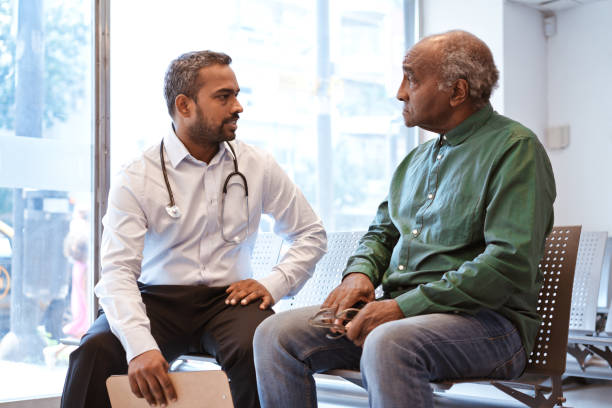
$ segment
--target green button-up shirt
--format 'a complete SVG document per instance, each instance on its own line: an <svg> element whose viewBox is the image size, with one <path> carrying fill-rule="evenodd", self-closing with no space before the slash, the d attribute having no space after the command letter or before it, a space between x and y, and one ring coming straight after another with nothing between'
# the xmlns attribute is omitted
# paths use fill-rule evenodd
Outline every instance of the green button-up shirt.
<svg viewBox="0 0 612 408"><path fill-rule="evenodd" d="M520 332L527 355L532 349L540 321L536 308L542 277L537 265L543 254L545 239L553 225L553 203L556 196L554 177L547 154L534 133L520 124L495 112L489 104L446 134L419 146L409 153L394 173L387 199L380 204L375 218L356 251L349 259L344 275L355 272L366 274L376 286L382 282L386 296L394 298L406 317L431 313L456 312L474 313L482 308L495 310L513 322Z"/></svg>

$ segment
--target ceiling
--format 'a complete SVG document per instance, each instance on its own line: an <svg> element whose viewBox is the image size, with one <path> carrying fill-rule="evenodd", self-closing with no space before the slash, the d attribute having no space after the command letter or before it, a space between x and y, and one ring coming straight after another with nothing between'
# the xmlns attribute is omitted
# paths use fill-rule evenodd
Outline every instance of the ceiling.
<svg viewBox="0 0 612 408"><path fill-rule="evenodd" d="M510 2L519 4L547 12L545 11L551 12L563 10L586 4L592 3L603 0L507 0Z"/></svg>

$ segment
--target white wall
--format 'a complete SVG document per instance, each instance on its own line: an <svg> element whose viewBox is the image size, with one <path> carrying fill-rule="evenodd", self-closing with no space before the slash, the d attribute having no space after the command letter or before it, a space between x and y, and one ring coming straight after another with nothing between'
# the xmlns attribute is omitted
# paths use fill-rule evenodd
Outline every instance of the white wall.
<svg viewBox="0 0 612 408"><path fill-rule="evenodd" d="M504 114L530 128L543 141L548 121L547 102L547 42L543 29L543 16L538 10L506 2L504 6L503 15L504 53L503 66L498 65L499 69L503 71L504 107Z"/></svg>
<svg viewBox="0 0 612 408"><path fill-rule="evenodd" d="M557 34L548 40L548 126L571 125L570 146L563 150L549 152L556 178L558 194L555 210L556 224L582 224L585 230L606 230L612 234L612 61L612 0L605 0L563 11L557 13Z"/></svg>

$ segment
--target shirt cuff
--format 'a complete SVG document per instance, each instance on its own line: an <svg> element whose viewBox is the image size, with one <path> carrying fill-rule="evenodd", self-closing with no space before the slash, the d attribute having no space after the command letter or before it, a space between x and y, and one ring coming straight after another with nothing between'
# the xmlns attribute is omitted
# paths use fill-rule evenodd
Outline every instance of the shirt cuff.
<svg viewBox="0 0 612 408"><path fill-rule="evenodd" d="M376 283L375 282L373 274L372 274L370 265L365 263L363 264L351 264L343 273L342 278L343 278L352 273L360 273L366 275L374 285Z"/></svg>
<svg viewBox="0 0 612 408"><path fill-rule="evenodd" d="M126 352L126 359L128 364L134 358L147 351L154 350L160 350L156 342L149 331L144 328L138 328L121 334L113 331L115 335L120 341Z"/></svg>
<svg viewBox="0 0 612 408"><path fill-rule="evenodd" d="M285 276L281 271L277 269L273 269L270 274L262 278L256 280L263 285L268 291L272 297L274 304L278 302L281 298L288 294L291 288L289 286L286 280Z"/></svg>

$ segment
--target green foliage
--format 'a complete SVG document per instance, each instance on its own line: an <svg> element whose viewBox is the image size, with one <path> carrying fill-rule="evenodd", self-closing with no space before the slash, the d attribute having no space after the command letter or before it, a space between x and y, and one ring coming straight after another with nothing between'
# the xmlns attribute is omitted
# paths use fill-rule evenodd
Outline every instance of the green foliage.
<svg viewBox="0 0 612 408"><path fill-rule="evenodd" d="M45 90L44 123L48 128L57 121L65 121L71 111L85 94L84 87L88 85L85 80L89 61L89 27L79 7L75 7L74 1L53 2L45 2L44 42L45 46L44 69L44 86ZM11 28L15 14L13 8L18 6L17 2L10 0L0 0L0 127L10 130L14 129L15 91L15 81L16 63L15 56L16 28Z"/></svg>

